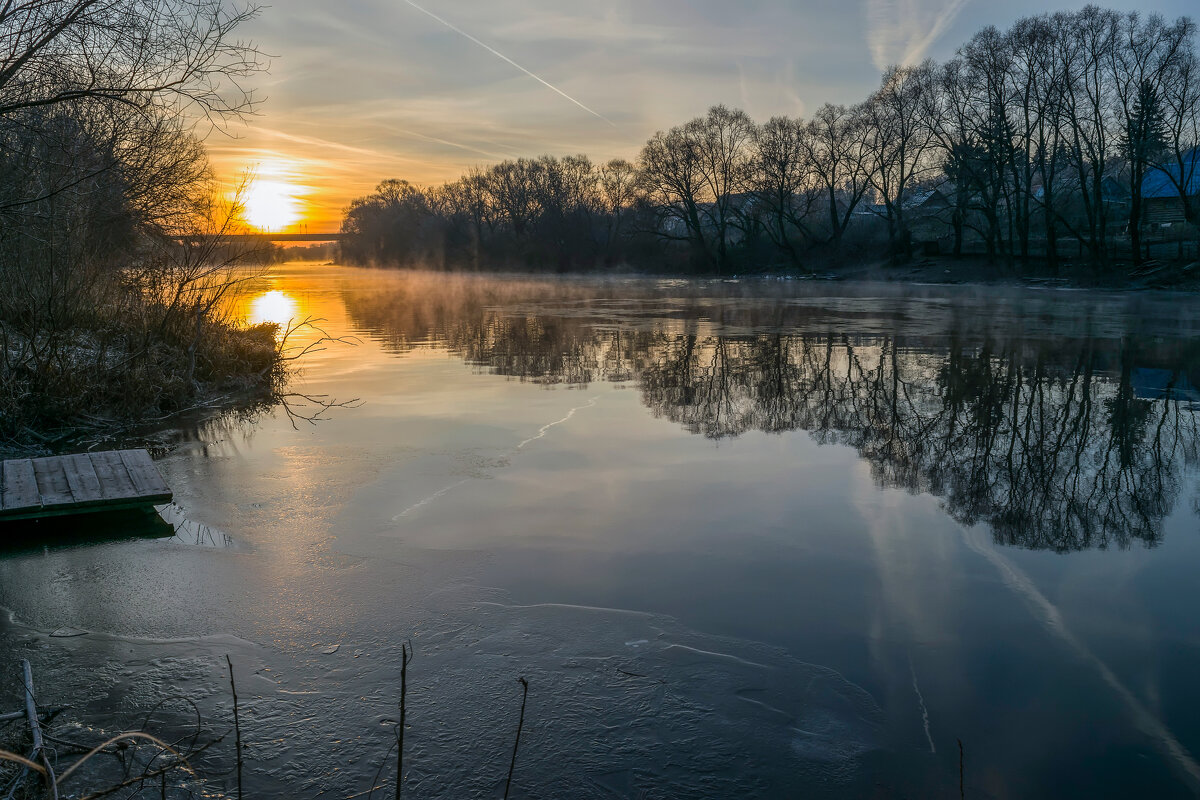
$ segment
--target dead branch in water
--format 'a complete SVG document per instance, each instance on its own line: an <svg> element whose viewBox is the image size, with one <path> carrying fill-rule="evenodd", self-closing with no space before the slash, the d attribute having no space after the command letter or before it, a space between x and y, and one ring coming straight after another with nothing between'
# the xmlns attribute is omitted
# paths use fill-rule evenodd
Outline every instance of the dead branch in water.
<svg viewBox="0 0 1200 800"><path fill-rule="evenodd" d="M229 670L231 690L233 701L236 759L236 782L238 799L242 800L243 792L242 776L243 772L242 742L241 738L238 700L231 659L227 653L226 658Z"/></svg>
<svg viewBox="0 0 1200 800"><path fill-rule="evenodd" d="M957 739L960 757L959 761L960 793L960 800L965 800L965 761L963 744L961 739Z"/></svg>
<svg viewBox="0 0 1200 800"><path fill-rule="evenodd" d="M277 348L281 361L286 362L296 361L312 353L320 352L326 349L326 345L332 343L348 344L352 346L362 343L360 338L353 336L334 336L318 325L327 320L309 316L296 323L289 321L280 338ZM313 341L305 345L291 345L289 340L302 330L311 330L320 335Z"/></svg>
<svg viewBox="0 0 1200 800"><path fill-rule="evenodd" d="M522 676L517 679L523 687L523 694L519 720L515 742L506 783L504 796L505 800L508 798L516 760L525 712L528 690L528 682L526 678Z"/></svg>
<svg viewBox="0 0 1200 800"><path fill-rule="evenodd" d="M327 419L326 413L336 408L356 408L362 403L356 398L346 401L338 401L327 395L313 395L296 392L290 392L277 395L276 399L288 417L293 429L299 429L298 423L302 421L311 424Z"/></svg>
<svg viewBox="0 0 1200 800"><path fill-rule="evenodd" d="M169 773L177 769L183 769L192 772L187 760L180 756L174 761L155 770L146 772L138 776L130 778L110 787L83 796L79 800L96 800L114 793L130 786L139 785L151 778L156 777L164 778ZM225 733L195 750L190 753L193 758L224 740Z"/></svg>
<svg viewBox="0 0 1200 800"><path fill-rule="evenodd" d="M407 668L414 654L407 643L402 645L401 691L400 698L400 717L396 732L397 738L397 755L395 800L400 800L403 781L403 745L406 716Z"/></svg>
<svg viewBox="0 0 1200 800"><path fill-rule="evenodd" d="M33 685L32 668L26 659L22 662L26 710L20 713L27 721L33 745L28 757L0 749L0 760L20 766L20 773L0 790L0 800L16 800L28 776L36 773L45 781L46 791L38 797L58 799L63 786L96 756L102 753L117 755L124 769L124 776L73 796L86 800L98 800L128 789L127 798L139 797L148 790L165 799L170 791L189 791L187 783L168 783L168 777L177 770L192 779L202 779L189 761L225 740L228 732L196 747L203 728L200 710L195 702L181 695L164 698L146 712L142 722L143 730L119 733L91 748L57 776L51 758L53 751L48 741L83 750L87 745L49 735L43 729L41 720L49 710L38 711ZM404 741L407 722L407 671L415 652L410 642L404 642L401 653L399 720L395 727L393 743L383 758L370 788L351 797L371 796L380 786L379 777L389 762L392 748L396 749L396 781L394 795L397 800L401 798L404 779ZM144 731L159 708L173 700L180 700L190 707L195 717L195 730L185 732L171 744ZM227 654L226 659L233 702L236 784L236 798L244 798L243 772L244 757L240 726L240 705L231 657ZM517 678L523 690L515 740L505 785L504 797L509 798L526 713L529 683L524 676ZM147 742L156 747L148 761L129 746L140 741ZM11 712L0 719L18 719ZM186 749L182 752L176 747L181 744ZM23 792L38 792L31 788Z"/></svg>
<svg viewBox="0 0 1200 800"><path fill-rule="evenodd" d="M33 742L33 749L45 769L44 776L48 792L52 800L58 800L58 788L54 773L46 752L35 699L31 664L27 659L23 659L22 663L24 682L26 710Z"/></svg>
<svg viewBox="0 0 1200 800"><path fill-rule="evenodd" d="M31 663L26 659L22 659L23 688L25 707L23 714L27 721L32 741L32 745L29 755L25 757L6 751L0 751L0 760L5 760L20 764L21 768L17 775L6 787L5 800L11 800L23 784L31 770L41 774L45 780L48 796L56 800L58 796L57 781L47 755L34 693ZM13 714L7 714L6 718L13 719Z"/></svg>

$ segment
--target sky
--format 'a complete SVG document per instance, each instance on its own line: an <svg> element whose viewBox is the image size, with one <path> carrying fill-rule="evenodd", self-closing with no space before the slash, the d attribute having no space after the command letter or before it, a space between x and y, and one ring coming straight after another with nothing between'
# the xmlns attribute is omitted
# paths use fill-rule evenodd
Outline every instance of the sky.
<svg viewBox="0 0 1200 800"><path fill-rule="evenodd" d="M1025 0L547 0L279 0L239 32L271 55L269 73L255 81L262 101L256 116L226 134L212 133L207 142L219 177L231 185L248 173L259 183L251 198L261 228L334 232L350 199L367 194L383 178L401 178L423 185L452 180L469 168L525 155L585 153L598 162L619 156L633 160L647 137L699 115L717 102L739 107L761 122L774 115L803 116L827 102L854 103L869 95L887 64L947 58L977 30L989 24L1005 28L1017 18L1050 10L1045 1ZM1195 0L1151 0L1143 3L1115 2L1110 7L1160 13L1170 18L1196 12ZM1085 3L1063 1L1053 10L1079 8Z"/></svg>

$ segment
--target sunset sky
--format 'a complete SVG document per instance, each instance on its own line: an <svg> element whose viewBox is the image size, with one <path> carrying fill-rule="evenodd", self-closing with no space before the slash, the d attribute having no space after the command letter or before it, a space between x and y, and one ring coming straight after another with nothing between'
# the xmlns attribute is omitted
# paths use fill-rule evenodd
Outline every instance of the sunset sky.
<svg viewBox="0 0 1200 800"><path fill-rule="evenodd" d="M827 101L851 103L869 94L887 63L947 57L978 28L990 24L1005 27L1019 16L1046 11L1048 4L1034 0L849 0L837 3L824 0L489 0L291 0L268 8L245 30L272 58L270 73L257 81L264 99L259 115L229 136L214 133L208 141L219 176L230 183L249 168L257 178L247 204L257 207L258 223L273 230L335 231L348 202L388 176L433 184L457 177L466 168L513 157L584 152L597 161L619 156L633 159L649 135L698 115L716 102L741 107L760 121L777 114L804 115ZM1114 2L1116 8L1150 8L1172 18L1195 10L1194 0L1163 0L1147 5ZM1081 7L1082 1L1055 3L1054 10Z"/></svg>

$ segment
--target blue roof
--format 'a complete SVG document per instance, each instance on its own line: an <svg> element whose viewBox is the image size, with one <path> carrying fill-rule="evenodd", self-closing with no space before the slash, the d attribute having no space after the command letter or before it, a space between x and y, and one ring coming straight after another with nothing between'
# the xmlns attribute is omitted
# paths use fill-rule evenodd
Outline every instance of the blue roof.
<svg viewBox="0 0 1200 800"><path fill-rule="evenodd" d="M1180 181L1180 163L1175 163L1151 169L1144 177L1142 184L1142 194L1144 198L1176 198L1180 196L1178 185L1184 182L1187 196L1200 196L1200 147L1191 150L1183 156L1183 174L1187 180Z"/></svg>

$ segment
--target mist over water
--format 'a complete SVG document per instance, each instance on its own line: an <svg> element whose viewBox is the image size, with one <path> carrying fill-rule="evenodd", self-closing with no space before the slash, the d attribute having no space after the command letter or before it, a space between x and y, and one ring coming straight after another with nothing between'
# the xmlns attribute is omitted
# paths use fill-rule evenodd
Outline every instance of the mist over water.
<svg viewBox="0 0 1200 800"><path fill-rule="evenodd" d="M249 784L258 792L344 798L368 788L390 743L398 703L401 642L412 641L405 791L415 797L491 796L502 790L525 675L531 688L514 789L532 797L959 796L959 740L963 741L967 797L1189 797L1200 791L1197 608L1200 304L1193 296L756 281L487 277L284 264L238 301L255 321L318 317L331 335L359 337L358 346L333 344L307 358L295 390L359 403L297 427L285 413L203 420L163 434L155 449L177 504L166 513L175 537L106 540L6 553L0 561L0 642L28 658L79 723L118 730L176 691L198 702L211 731L228 728L226 652L238 668ZM209 752L204 767L227 783L230 747ZM186 728L183 708L162 723Z"/></svg>

